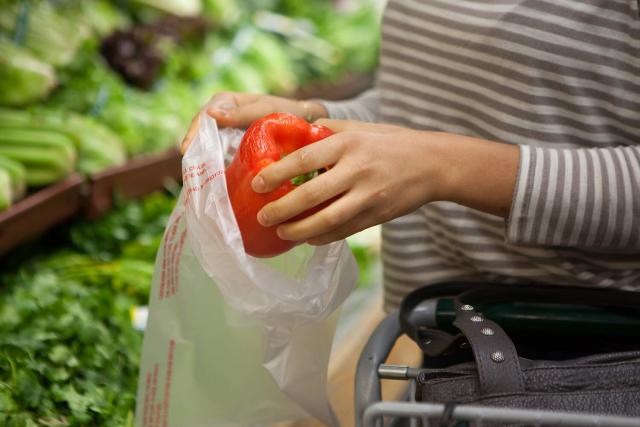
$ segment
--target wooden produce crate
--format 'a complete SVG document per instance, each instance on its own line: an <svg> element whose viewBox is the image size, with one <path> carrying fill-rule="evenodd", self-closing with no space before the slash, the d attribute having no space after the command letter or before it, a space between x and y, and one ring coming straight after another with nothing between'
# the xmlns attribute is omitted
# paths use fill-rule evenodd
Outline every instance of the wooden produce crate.
<svg viewBox="0 0 640 427"><path fill-rule="evenodd" d="M108 169L93 175L89 179L87 196L84 205L84 214L92 220L112 210L115 194L125 199L139 198L155 191L162 190L170 183L181 182L182 175L181 168L181 156L176 148L162 153L134 158L124 165Z"/></svg>
<svg viewBox="0 0 640 427"><path fill-rule="evenodd" d="M66 221L79 214L81 210L84 179L80 174L74 174L65 180L40 190L21 200L7 210L0 212L0 256L7 253L14 248L35 238L57 225Z"/></svg>

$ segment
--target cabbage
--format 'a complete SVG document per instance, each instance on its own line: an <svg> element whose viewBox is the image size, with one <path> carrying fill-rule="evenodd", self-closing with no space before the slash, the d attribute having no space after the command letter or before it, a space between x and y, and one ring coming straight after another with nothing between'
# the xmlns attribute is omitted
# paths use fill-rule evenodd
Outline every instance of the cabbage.
<svg viewBox="0 0 640 427"><path fill-rule="evenodd" d="M56 84L56 77L54 69L49 65L32 56L29 51L20 47L5 39L0 38L0 105L13 106L22 106L46 97Z"/></svg>
<svg viewBox="0 0 640 427"><path fill-rule="evenodd" d="M9 6L0 13L0 29L15 34L19 43L32 52L34 56L45 62L54 66L61 66L69 64L75 56L78 49L91 33L90 29L84 22L78 9L66 7L55 7L46 1L26 2L26 6Z"/></svg>
<svg viewBox="0 0 640 427"><path fill-rule="evenodd" d="M192 16L197 15L201 12L202 4L200 0L134 0L138 3L147 5L159 10L179 16Z"/></svg>

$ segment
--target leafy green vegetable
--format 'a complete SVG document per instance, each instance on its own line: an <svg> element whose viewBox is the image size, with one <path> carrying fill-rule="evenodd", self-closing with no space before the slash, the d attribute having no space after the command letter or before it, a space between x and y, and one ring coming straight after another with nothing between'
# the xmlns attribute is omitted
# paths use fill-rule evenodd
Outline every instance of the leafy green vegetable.
<svg viewBox="0 0 640 427"><path fill-rule="evenodd" d="M159 82L154 92L146 92L127 86L107 66L97 52L95 45L85 45L85 54L80 56L60 74L62 85L61 90L55 91L46 106L50 109L70 110L79 113L93 116L99 121L109 126L119 137L124 145L128 155L161 151L175 145L182 136L192 116L197 110L201 97L195 94L190 84L177 80L164 80Z"/></svg>
<svg viewBox="0 0 640 427"><path fill-rule="evenodd" d="M21 164L7 157L0 155L0 170L4 170L9 176L11 185L12 201L18 200L23 197L26 191L26 170Z"/></svg>
<svg viewBox="0 0 640 427"><path fill-rule="evenodd" d="M0 30L14 34L18 42L28 49L37 57L49 64L56 66L66 65L72 61L78 49L86 38L90 36L90 29L82 18L81 10L76 5L62 6L54 6L50 1L24 1L17 4L4 7L0 17Z"/></svg>
<svg viewBox="0 0 640 427"><path fill-rule="evenodd" d="M78 161L76 170L82 173L94 173L109 167L123 164L127 160L123 145L119 137L109 128L90 117L78 115L71 112L62 112L54 110L40 109L32 111L0 109L0 128L23 128L50 131L62 133L69 137L75 145L78 152Z"/></svg>
<svg viewBox="0 0 640 427"><path fill-rule="evenodd" d="M75 224L69 231L69 236L73 246L83 253L89 254L94 258L108 261L113 260L126 252L128 258L151 260L155 258L158 240L162 235L169 216L175 205L175 198L162 194L149 196L141 203L121 203L121 207L113 211L108 215L95 222L88 221ZM132 246L137 246L143 257L136 255L136 251L132 251Z"/></svg>
<svg viewBox="0 0 640 427"><path fill-rule="evenodd" d="M272 35L261 31L254 31L244 56L254 69L261 71L264 77L265 84L270 92L281 93L287 94L292 92L298 87L298 79L295 73L294 65L289 57L286 45L283 41Z"/></svg>
<svg viewBox="0 0 640 427"><path fill-rule="evenodd" d="M192 16L198 14L202 8L201 0L135 0L135 2L151 6L159 10L179 16Z"/></svg>
<svg viewBox="0 0 640 427"><path fill-rule="evenodd" d="M49 65L34 57L29 51L14 44L5 38L0 36L0 105L17 106L25 105L43 98L52 90L56 83L55 70Z"/></svg>
<svg viewBox="0 0 640 427"><path fill-rule="evenodd" d="M241 17L243 8L238 0L203 0L203 12L217 23L228 26L236 24Z"/></svg>
<svg viewBox="0 0 640 427"><path fill-rule="evenodd" d="M26 255L18 263L15 256L2 268L0 296L0 426L83 426L132 427L139 357L143 336L132 328L130 313L132 307L147 303L155 256L167 218L175 203L175 197L157 193L141 202L128 202L98 221L78 223L26 251ZM51 241L58 242L51 248Z"/></svg>
<svg viewBox="0 0 640 427"><path fill-rule="evenodd" d="M0 211L4 210L11 206L13 199L13 189L12 180L9 172L3 169L0 169Z"/></svg>
<svg viewBox="0 0 640 427"><path fill-rule="evenodd" d="M74 2L77 6L81 8L81 13L84 20L87 24L97 36L104 36L118 28L124 27L130 23L129 17L122 11L115 6L113 1L105 0L93 0L90 2Z"/></svg>
<svg viewBox="0 0 640 427"><path fill-rule="evenodd" d="M7 157L21 164L26 170L26 182L28 186L38 186L47 185L62 180L73 172L77 157L77 153L73 142L66 134L55 131L25 127L20 128L0 126L0 155Z"/></svg>

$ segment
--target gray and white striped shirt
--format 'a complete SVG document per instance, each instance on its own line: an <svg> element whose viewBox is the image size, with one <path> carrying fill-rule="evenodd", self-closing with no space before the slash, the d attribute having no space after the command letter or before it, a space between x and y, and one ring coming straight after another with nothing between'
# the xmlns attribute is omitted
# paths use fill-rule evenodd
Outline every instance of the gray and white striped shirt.
<svg viewBox="0 0 640 427"><path fill-rule="evenodd" d="M640 289L640 14L638 0L390 0L383 16L381 60L375 88L356 99L339 103L325 102L331 117L386 122L417 129L443 131L520 145L521 157L512 207L507 220L448 202L435 202L383 225L383 259L387 309L397 306L406 293L417 287L452 279L487 280L519 284L535 281L558 284Z"/></svg>

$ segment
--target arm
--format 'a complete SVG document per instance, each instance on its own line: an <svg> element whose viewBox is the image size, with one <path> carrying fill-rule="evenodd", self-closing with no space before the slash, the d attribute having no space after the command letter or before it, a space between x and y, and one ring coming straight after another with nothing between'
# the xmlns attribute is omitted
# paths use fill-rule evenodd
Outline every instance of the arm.
<svg viewBox="0 0 640 427"><path fill-rule="evenodd" d="M478 210L506 217L506 241L517 245L533 245L633 251L640 250L640 146L591 149L584 148L560 149L525 146L516 147L450 134L440 134L440 141L444 143L438 155L446 169L440 180L443 193L437 199L452 201Z"/></svg>
<svg viewBox="0 0 640 427"><path fill-rule="evenodd" d="M370 90L351 100L335 102L316 100L297 100L268 95L227 92L222 92L213 96L203 109L210 116L216 120L219 127L244 128L248 127L254 120L274 112L288 112L304 118L311 122L318 119L330 117L337 118L346 118L364 121L374 121L377 115L378 95L376 91ZM181 144L181 152L185 153L197 131L199 123L199 113L194 118Z"/></svg>
<svg viewBox="0 0 640 427"><path fill-rule="evenodd" d="M258 218L263 225L281 224L278 231L283 238L321 244L340 239L370 226L388 221L432 201L446 200L507 218L507 240L511 243L640 250L640 147L627 147L592 150L583 149L561 150L521 147L453 134L416 131L395 127L329 120L321 122L336 131L337 135L302 149L263 170L254 182L255 191L268 191L282 181L328 164L334 165L331 169L263 209ZM314 215L292 223L280 224L307 209L335 197L335 201ZM586 158L571 169L572 182L558 178L569 168L564 157ZM566 192L573 192L574 198L566 197Z"/></svg>
<svg viewBox="0 0 640 427"><path fill-rule="evenodd" d="M591 149L558 149L522 146L521 151L521 161L511 211L507 224L507 241L516 244L530 244L616 250L640 250L640 146Z"/></svg>
<svg viewBox="0 0 640 427"><path fill-rule="evenodd" d="M265 226L279 225L278 230L281 238L319 244L338 240L361 230L411 212L431 201L448 200L498 215L506 216L509 210L518 167L519 151L516 146L445 133L417 131L396 126L337 120L322 120L318 122L333 129L337 134L299 150L262 170L253 181L253 190L266 193L292 177L331 165L330 169L279 199L265 206L258 215L258 221ZM315 214L295 222L284 223L304 211L332 199L332 203Z"/></svg>

